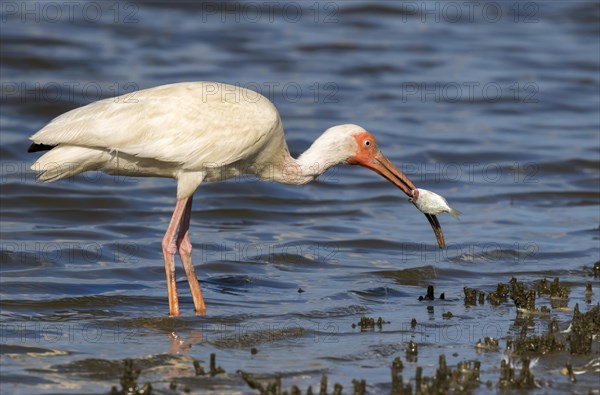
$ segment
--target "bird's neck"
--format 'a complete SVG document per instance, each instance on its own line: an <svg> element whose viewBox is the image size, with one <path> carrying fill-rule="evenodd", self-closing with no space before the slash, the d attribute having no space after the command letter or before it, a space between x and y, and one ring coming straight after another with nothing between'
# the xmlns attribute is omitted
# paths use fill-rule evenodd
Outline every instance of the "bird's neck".
<svg viewBox="0 0 600 395"><path fill-rule="evenodd" d="M331 167L344 162L343 158L338 158L331 156L332 150L329 149L330 143L319 137L309 148L296 159L291 156L287 150L285 156L278 167L274 169L273 180L281 183L297 185L305 184L313 180L323 173Z"/></svg>

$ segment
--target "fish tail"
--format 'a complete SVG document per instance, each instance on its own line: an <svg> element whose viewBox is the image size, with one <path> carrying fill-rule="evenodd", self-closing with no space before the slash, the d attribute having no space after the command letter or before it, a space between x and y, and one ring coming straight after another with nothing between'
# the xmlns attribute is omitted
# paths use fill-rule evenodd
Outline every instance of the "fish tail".
<svg viewBox="0 0 600 395"><path fill-rule="evenodd" d="M451 208L448 214L452 216L458 220L460 221L459 215L463 213L455 209Z"/></svg>

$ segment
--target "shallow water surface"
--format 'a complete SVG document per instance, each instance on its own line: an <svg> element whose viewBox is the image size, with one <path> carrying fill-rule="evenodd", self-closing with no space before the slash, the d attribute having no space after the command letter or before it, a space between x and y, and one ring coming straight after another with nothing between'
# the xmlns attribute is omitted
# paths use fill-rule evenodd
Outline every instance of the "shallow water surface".
<svg viewBox="0 0 600 395"><path fill-rule="evenodd" d="M480 394L498 389L500 363L508 336L545 333L552 318L566 331L576 303L583 313L599 303L599 279L592 275L594 263L600 260L600 150L599 37L600 7L593 1L505 3L487 2L469 10L463 3L419 2L330 2L321 3L191 2L76 3L72 16L57 2L58 16L44 2L6 2L2 7L0 65L2 70L1 143L1 353L2 393L106 393L119 384L124 359L133 359L141 384L151 383L156 393L255 393L236 372L240 369L265 380L281 375L284 388L317 386L322 374L350 391L353 379L366 379L368 393L389 393L391 362L398 356L404 360L404 381L413 383L417 364L431 377L442 353L451 367L462 361L481 361ZM357 123L374 133L384 153L419 186L437 192L463 213L460 221L440 216L448 247L439 251L427 220L387 181L364 169L346 166L333 168L309 186L285 186L244 177L200 186L195 196L190 237L194 246L193 256L209 312L195 317L185 277L178 262L178 285L183 316L169 318L160 242L175 203L174 180L115 177L93 172L50 184L40 184L29 169L37 154L27 154L28 137L57 115L95 100L166 83L198 80L224 81L260 91L279 107L291 152L298 156L324 129L339 123ZM465 306L463 286L489 292L514 277L532 287L542 278L557 279L570 290L569 298L545 316L524 322L513 302ZM570 355L568 351L541 357L533 370L541 393L597 391L599 345L597 334L590 354ZM193 360L207 367L212 352L226 374L195 376ZM474 344L487 335L499 339L500 351L478 352ZM578 369L593 361L573 383L561 372L569 358ZM366 316L390 322L365 331L354 325ZM409 363L406 356L409 340L418 343L418 360ZM436 301L417 300L433 284ZM552 306L551 297L539 296L538 305ZM584 294L586 282L591 282L593 294Z"/></svg>

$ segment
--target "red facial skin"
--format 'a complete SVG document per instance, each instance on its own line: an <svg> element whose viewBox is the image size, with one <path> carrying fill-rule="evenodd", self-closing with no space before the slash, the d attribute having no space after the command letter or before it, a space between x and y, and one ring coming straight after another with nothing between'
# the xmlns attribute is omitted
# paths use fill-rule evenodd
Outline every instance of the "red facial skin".
<svg viewBox="0 0 600 395"><path fill-rule="evenodd" d="M376 172L391 182L400 189L408 196L416 201L419 197L419 192L414 184L409 180L407 176L389 161L381 152L372 134L368 132L365 132L354 135L358 145L358 148L354 156L350 157L346 162L351 165L359 165L370 169ZM445 239L440 224L435 215L425 214L433 229L440 249L445 247Z"/></svg>
<svg viewBox="0 0 600 395"><path fill-rule="evenodd" d="M414 184L409 180L407 176L389 161L381 152L373 136L368 131L354 136L358 145L358 149L355 155L348 159L347 163L353 165L359 165L371 169L390 181L404 192L408 197L414 197L413 192L416 188Z"/></svg>

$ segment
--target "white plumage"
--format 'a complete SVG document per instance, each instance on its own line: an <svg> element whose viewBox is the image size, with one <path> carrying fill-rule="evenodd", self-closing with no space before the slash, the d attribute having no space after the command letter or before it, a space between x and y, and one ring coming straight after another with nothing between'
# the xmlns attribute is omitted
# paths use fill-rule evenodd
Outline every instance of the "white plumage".
<svg viewBox="0 0 600 395"><path fill-rule="evenodd" d="M244 167L244 161L263 161L284 160L287 150L277 110L267 99L256 93L242 88L218 83L196 82L165 85L114 98L105 99L68 112L56 118L30 138L34 143L59 146L40 158L31 168L42 173L39 180L50 181L76 174L84 169L103 170L110 174L145 176L174 177L178 180L178 199L190 196L203 179L212 180L224 179L221 175L236 176L236 170ZM272 158L275 152L281 153L280 158ZM214 174L214 167L219 167L218 174ZM68 164L77 163L77 167Z"/></svg>
<svg viewBox="0 0 600 395"><path fill-rule="evenodd" d="M411 196L415 185L381 153L372 135L360 126L350 124L335 126L325 131L298 160L291 157L285 140L281 121L277 110L269 100L257 93L240 87L214 82L188 82L160 86L92 103L59 116L32 136L31 152L49 150L32 165L42 181L53 181L89 170L101 170L107 173L131 176L171 177L177 180L177 203L170 223L162 243L168 289L170 314L179 315L179 307L175 281L174 253L179 252L191 289L196 311L203 314L205 306L191 259L191 245L188 234L193 194L202 181L219 181L245 173L252 174L264 179L291 184L303 184L312 180L331 166L342 163L361 165L377 172ZM433 228L440 248L444 246L444 238L436 216L425 214Z"/></svg>

